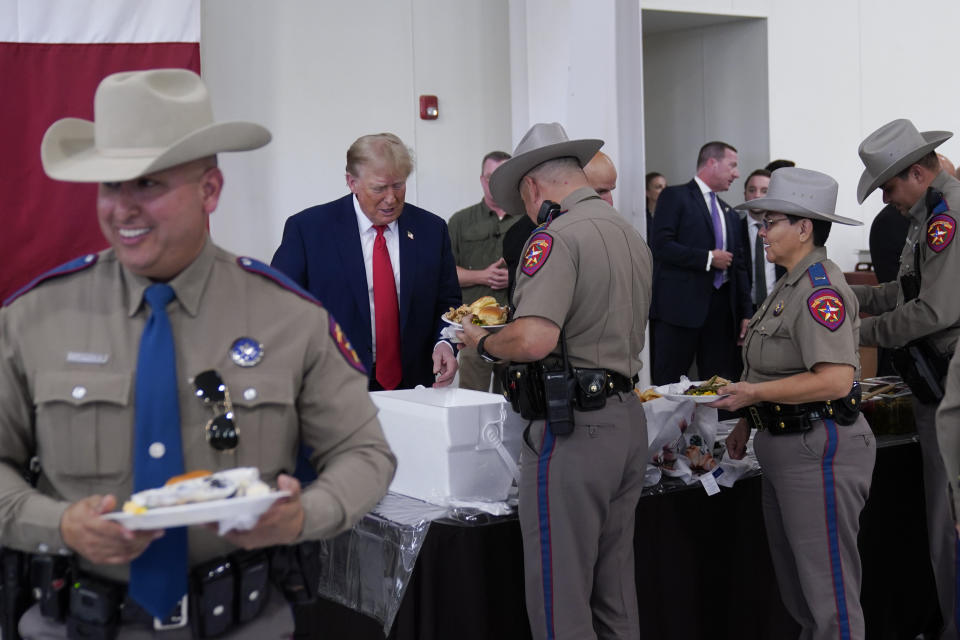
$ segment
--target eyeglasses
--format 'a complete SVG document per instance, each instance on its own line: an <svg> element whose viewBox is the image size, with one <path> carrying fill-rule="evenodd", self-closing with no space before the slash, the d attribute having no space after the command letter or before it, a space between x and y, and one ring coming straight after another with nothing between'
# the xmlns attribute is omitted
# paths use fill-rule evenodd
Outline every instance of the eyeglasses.
<svg viewBox="0 0 960 640"><path fill-rule="evenodd" d="M239 437L239 431L235 422L233 410L229 392L219 373L214 370L207 370L196 375L192 381L195 391L195 395L214 411L214 416L205 424L205 433L207 442L216 450L227 452L237 448Z"/></svg>
<svg viewBox="0 0 960 640"><path fill-rule="evenodd" d="M765 231L767 231L777 223L784 220L788 219L786 216L778 218L772 219L766 217L762 219L762 224Z"/></svg>

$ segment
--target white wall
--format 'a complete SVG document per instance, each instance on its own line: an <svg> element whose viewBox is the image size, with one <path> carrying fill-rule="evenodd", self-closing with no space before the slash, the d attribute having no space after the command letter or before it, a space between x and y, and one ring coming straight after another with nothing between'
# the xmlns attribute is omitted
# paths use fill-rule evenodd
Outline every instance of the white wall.
<svg viewBox="0 0 960 640"><path fill-rule="evenodd" d="M335 199L347 193L344 178L345 152L350 144L361 135L383 131L395 132L415 152L417 168L408 182L407 200L447 218L456 210L480 200L480 160L487 151L497 148L511 151L509 56L506 0L355 0L345 3L287 0L267 3L255 0L202 0L202 72L212 92L217 119L250 119L269 127L275 139L260 152L221 155L227 182L218 212L210 219L213 238L230 250L269 261L280 240L285 218L306 207ZM422 93L439 95L440 119L420 121L418 96Z"/></svg>
<svg viewBox="0 0 960 640"><path fill-rule="evenodd" d="M714 13L744 13L767 17L770 109L770 158L785 157L795 160L799 165L828 173L839 181L838 213L864 220L865 227L835 227L827 246L831 256L843 269L853 269L857 250L868 248L869 224L883 205L876 192L861 206L856 203L855 188L863 168L856 151L861 140L873 130L894 118L907 117L922 130L941 129L960 131L955 105L960 103L960 85L953 81L956 57L955 32L960 20L960 4L952 0L923 0L906 5L898 0L675 0L641 1L643 9L681 10ZM960 161L960 141L952 139L938 149L955 162Z"/></svg>
<svg viewBox="0 0 960 640"><path fill-rule="evenodd" d="M856 205L855 186L863 168L855 150L865 135L897 116L910 118L922 129L960 129L953 107L960 102L960 86L953 79L955 28L960 22L960 4L952 0L920 0L906 8L900 0L396 0L360 0L340 4L302 0L267 3L254 0L203 0L202 62L219 118L250 118L271 127L276 140L263 151L223 158L228 182L220 213L211 219L215 239L231 249L268 260L279 241L284 219L299 209L344 195L343 170L345 148L360 134L391 129L417 151L418 169L409 182L408 199L445 216L479 198L477 163L492 148L511 149L533 121L561 120L572 137L601 137L621 173L615 204L637 224L644 138L639 70L643 63L638 41L641 24L637 9L680 10L766 18L769 85L769 158L784 157L834 176L840 183L839 212L865 220L864 228L836 227L827 248L842 268L852 269L858 249L866 248L870 221L883 204L875 193L863 206ZM417 119L419 93L439 94L441 118L433 123ZM749 130L749 110L724 116L735 126ZM960 141L953 139L939 150L960 162ZM736 147L763 146L762 131L753 139L737 136ZM733 44L719 56L735 64L739 49Z"/></svg>
<svg viewBox="0 0 960 640"><path fill-rule="evenodd" d="M609 155L620 172L617 189L613 194L615 207L636 224L643 222L643 208L632 185L642 143L640 52L640 25L638 5L620 0L510 0L510 65L513 93L513 140L515 145L533 123L560 121L570 138L599 138L605 141L603 151Z"/></svg>
<svg viewBox="0 0 960 640"><path fill-rule="evenodd" d="M769 137L766 23L761 19L745 19L740 21L697 28L667 31L646 36L643 40L644 112L646 139L646 170L662 172L670 185L688 182L694 175L699 148L707 141L721 140L737 147L741 178L734 182L723 198L733 206L743 201L743 182L752 170L763 167L769 160Z"/></svg>

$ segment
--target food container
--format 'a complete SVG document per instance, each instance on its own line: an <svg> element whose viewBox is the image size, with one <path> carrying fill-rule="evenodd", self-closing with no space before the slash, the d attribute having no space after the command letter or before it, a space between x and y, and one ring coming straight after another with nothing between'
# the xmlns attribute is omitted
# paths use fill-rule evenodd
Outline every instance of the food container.
<svg viewBox="0 0 960 640"><path fill-rule="evenodd" d="M397 471L389 490L436 504L446 505L454 501L502 501L506 499L516 475L522 436L526 421L512 411L501 395L456 388L418 389L374 392L370 395L380 410L379 418L388 442L398 461Z"/></svg>
<svg viewBox="0 0 960 640"><path fill-rule="evenodd" d="M865 398L861 408L875 435L906 434L912 433L916 431L913 409L913 394L897 375L885 377L871 378L861 381L862 393ZM890 385L894 386L885 392L868 397L873 391Z"/></svg>

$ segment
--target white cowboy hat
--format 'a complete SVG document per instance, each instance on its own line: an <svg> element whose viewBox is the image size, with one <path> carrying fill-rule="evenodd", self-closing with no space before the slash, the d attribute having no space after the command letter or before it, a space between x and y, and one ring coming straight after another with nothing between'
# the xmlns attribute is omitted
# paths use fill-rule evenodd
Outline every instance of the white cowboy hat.
<svg viewBox="0 0 960 640"><path fill-rule="evenodd" d="M519 193L519 184L524 175L537 166L547 161L564 157L575 157L583 168L604 144L602 140L594 139L570 140L560 123L538 123L532 126L517 146L512 157L498 167L490 177L490 189L494 199L501 208L512 213L525 213L524 205Z"/></svg>
<svg viewBox="0 0 960 640"><path fill-rule="evenodd" d="M947 131L935 131L919 132L910 120L898 119L884 125L869 135L860 145L858 151L865 167L857 188L858 203L862 203L871 192L911 165L954 135Z"/></svg>
<svg viewBox="0 0 960 640"><path fill-rule="evenodd" d="M94 96L94 122L76 118L64 118L53 123L45 133L41 146L41 158L45 172L53 179L74 182L112 182L132 179L224 151L241 151L259 148L271 140L270 132L258 124L238 121L214 123L208 91L200 77L191 71L182 69L157 69L113 74L102 79Z"/></svg>
<svg viewBox="0 0 960 640"><path fill-rule="evenodd" d="M834 214L838 191L838 183L831 177L823 173L807 169L792 167L786 167L775 170L771 175L767 196L747 201L734 207L738 210L757 209L799 216L804 218L824 220L846 225L862 225L863 222Z"/></svg>

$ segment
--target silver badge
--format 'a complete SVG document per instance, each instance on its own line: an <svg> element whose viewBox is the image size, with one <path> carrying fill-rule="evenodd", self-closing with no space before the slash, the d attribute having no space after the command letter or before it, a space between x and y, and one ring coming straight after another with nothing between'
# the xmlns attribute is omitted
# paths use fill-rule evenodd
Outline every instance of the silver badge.
<svg viewBox="0 0 960 640"><path fill-rule="evenodd" d="M264 350L263 345L258 341L249 337L241 337L234 341L230 349L230 356L234 363L242 367L249 367L257 365L263 359Z"/></svg>

